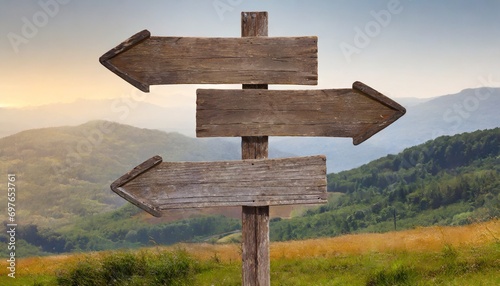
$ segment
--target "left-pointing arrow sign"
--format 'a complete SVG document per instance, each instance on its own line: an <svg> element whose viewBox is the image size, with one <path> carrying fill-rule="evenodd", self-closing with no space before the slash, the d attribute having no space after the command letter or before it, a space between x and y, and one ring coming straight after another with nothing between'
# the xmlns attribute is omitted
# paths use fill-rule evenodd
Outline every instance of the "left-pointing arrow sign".
<svg viewBox="0 0 500 286"><path fill-rule="evenodd" d="M319 204L327 202L326 183L326 160L324 156L319 156L277 159L210 162L162 162L161 156L155 156L135 168L114 182L111 186L112 190L125 199L155 216L161 216L163 210L183 208L217 207L230 206L255 206L305 204Z"/></svg>
<svg viewBox="0 0 500 286"><path fill-rule="evenodd" d="M149 92L149 85L174 84L294 84L317 85L317 37L263 37L217 38L173 37L151 37L150 32L145 30L138 33L105 54L100 58L100 62L110 70L144 92Z"/></svg>

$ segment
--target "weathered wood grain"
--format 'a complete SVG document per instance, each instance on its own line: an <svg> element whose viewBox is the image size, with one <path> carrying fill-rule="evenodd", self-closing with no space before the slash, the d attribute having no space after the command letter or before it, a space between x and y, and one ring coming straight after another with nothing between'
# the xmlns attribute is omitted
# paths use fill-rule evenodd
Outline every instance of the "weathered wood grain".
<svg viewBox="0 0 500 286"><path fill-rule="evenodd" d="M317 85L317 37L283 37L207 38L185 37L151 37L149 32L145 30L133 36L105 54L100 58L100 62L113 72L143 91L148 92L150 85L173 84L294 84Z"/></svg>
<svg viewBox="0 0 500 286"><path fill-rule="evenodd" d="M270 261L269 238L269 217L270 207L267 205L258 207L242 206L242 286L270 286ZM253 12L249 13L243 12L241 15L241 37L268 37L268 12ZM268 136L261 136L259 137L242 137L242 159L267 159L268 155ZM255 85L243 84L242 89L268 89L268 84Z"/></svg>
<svg viewBox="0 0 500 286"><path fill-rule="evenodd" d="M162 162L160 156L155 156L114 182L111 186L112 190L129 201L156 216L161 215L161 211L168 209L231 206L252 206L298 204L314 204L326 202L326 160L324 156L305 157L285 159L208 162Z"/></svg>
<svg viewBox="0 0 500 286"><path fill-rule="evenodd" d="M354 144L359 144L395 121L405 113L405 109L395 102L372 89L365 93L370 88L357 81L351 89L303 90L226 90L198 89L197 94L197 100L196 129L198 137L266 136L315 136L338 137L350 137L354 139Z"/></svg>
<svg viewBox="0 0 500 286"><path fill-rule="evenodd" d="M242 285L247 286L270 286L270 267L269 234L269 206L253 207L244 206L242 209L242 263Z"/></svg>

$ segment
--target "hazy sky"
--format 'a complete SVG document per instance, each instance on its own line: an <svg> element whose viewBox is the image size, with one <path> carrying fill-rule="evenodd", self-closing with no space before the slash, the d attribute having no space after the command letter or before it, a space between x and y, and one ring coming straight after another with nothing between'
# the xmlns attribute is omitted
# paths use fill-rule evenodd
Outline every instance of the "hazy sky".
<svg viewBox="0 0 500 286"><path fill-rule="evenodd" d="M306 88L335 88L350 87L353 81L360 80L392 98L405 97L430 97L458 92L462 89L481 86L500 86L500 0L465 1L407 0L360 1L342 0L307 1L275 0L165 0L161 1L117 0L37 0L0 0L0 106L23 106L72 101L78 98L99 99L133 96L142 97L133 87L103 67L98 60L102 54L137 32L147 28L155 36L240 37L240 12L245 11L269 11L269 36L319 36L319 86ZM153 86L145 100L165 106L194 106L195 86L180 85L176 86ZM300 88L294 86L276 88Z"/></svg>

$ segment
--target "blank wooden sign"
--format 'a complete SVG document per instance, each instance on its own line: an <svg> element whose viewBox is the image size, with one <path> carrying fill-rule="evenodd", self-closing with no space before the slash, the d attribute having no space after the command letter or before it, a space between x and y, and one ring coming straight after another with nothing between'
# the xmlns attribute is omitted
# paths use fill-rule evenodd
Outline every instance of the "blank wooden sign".
<svg viewBox="0 0 500 286"><path fill-rule="evenodd" d="M161 211L166 209L235 206L256 206L306 204L319 204L327 202L326 183L326 156L299 157L295 158L233 161L209 162L163 162L161 157L155 156L135 168L114 182L110 187L113 191L129 201L156 216L161 216Z"/></svg>
<svg viewBox="0 0 500 286"><path fill-rule="evenodd" d="M355 82L352 89L300 90L234 90L200 89L197 92L196 132L198 137L278 136L316 136L339 137L352 137L355 145L361 143L399 118L405 113L404 107L367 86L359 82Z"/></svg>
<svg viewBox="0 0 500 286"><path fill-rule="evenodd" d="M104 66L136 87L148 93L150 85L173 84L294 84L317 85L317 37L261 37L225 38L167 37L151 37L150 32L144 29L105 54L99 60Z"/></svg>

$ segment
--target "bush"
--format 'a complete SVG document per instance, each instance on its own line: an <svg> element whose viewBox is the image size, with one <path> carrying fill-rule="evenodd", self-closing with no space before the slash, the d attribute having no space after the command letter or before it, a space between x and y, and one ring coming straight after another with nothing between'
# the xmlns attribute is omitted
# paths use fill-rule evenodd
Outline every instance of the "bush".
<svg viewBox="0 0 500 286"><path fill-rule="evenodd" d="M57 278L58 285L75 286L82 286L103 285L104 281L101 273L97 264L89 259L84 260L86 261L82 261L77 264L76 267L70 270L66 273L60 273Z"/></svg>
<svg viewBox="0 0 500 286"><path fill-rule="evenodd" d="M396 265L390 269L386 270L386 269L379 271L374 274L370 275L366 284L367 286L392 285L413 285L412 281L415 275L415 271L407 266L400 265Z"/></svg>
<svg viewBox="0 0 500 286"><path fill-rule="evenodd" d="M119 252L115 254L108 256L103 259L102 266L102 275L107 285L123 285L124 282L131 279L134 275L138 275L142 276L144 273L142 270L143 266L139 258L135 255L129 252Z"/></svg>
<svg viewBox="0 0 500 286"><path fill-rule="evenodd" d="M186 252L178 251L173 255L169 253L161 253L146 262L147 267L146 268L147 275L152 277L154 279L150 285L185 285L192 275L199 271L199 267L197 264Z"/></svg>
<svg viewBox="0 0 500 286"><path fill-rule="evenodd" d="M78 263L73 267L66 270L58 274L57 279L58 285L76 285L81 286L114 285L189 285L192 278L200 269L197 263L184 251L179 250L172 252L116 252L109 254L97 259L88 257Z"/></svg>

